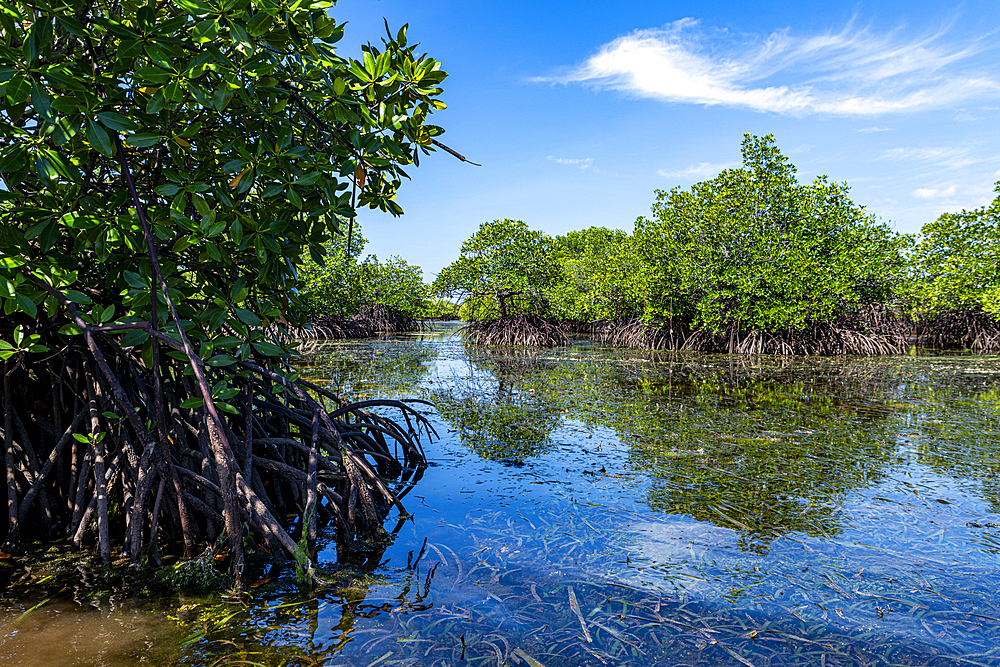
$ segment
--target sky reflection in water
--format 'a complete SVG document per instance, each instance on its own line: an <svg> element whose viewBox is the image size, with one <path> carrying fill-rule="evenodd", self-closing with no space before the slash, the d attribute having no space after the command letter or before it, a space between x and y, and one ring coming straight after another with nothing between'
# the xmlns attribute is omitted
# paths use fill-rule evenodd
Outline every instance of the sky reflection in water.
<svg viewBox="0 0 1000 667"><path fill-rule="evenodd" d="M156 652L156 661L195 664L247 661L274 664L546 665L1000 665L1000 445L998 441L1000 359L983 357L941 356L881 359L765 359L602 350L585 344L558 350L501 352L466 348L450 329L397 339L340 343L314 350L302 370L347 396L423 397L437 403L433 419L442 439L425 447L432 464L403 500L415 520L404 523L393 545L368 555L378 566L372 584L306 598L282 584L268 594L269 602L212 625L225 608L198 607L182 627L192 641ZM323 550L320 560L336 560L333 544Z"/></svg>
<svg viewBox="0 0 1000 667"><path fill-rule="evenodd" d="M1000 364L996 358L951 356L881 359L754 359L596 349L590 346L534 352L474 350L454 338L426 335L407 339L336 344L313 356L307 372L349 395L421 396L436 401L441 440L427 448L433 464L404 502L415 515L384 555L383 584L369 588L363 600L322 599L315 610L314 648L341 647L323 655L334 664L366 664L380 657L415 664L456 664L465 635L465 659L525 661L515 649L545 664L598 664L1000 664L1000 546L997 425ZM429 541L416 572L406 568L409 552L418 553L425 537Z"/></svg>

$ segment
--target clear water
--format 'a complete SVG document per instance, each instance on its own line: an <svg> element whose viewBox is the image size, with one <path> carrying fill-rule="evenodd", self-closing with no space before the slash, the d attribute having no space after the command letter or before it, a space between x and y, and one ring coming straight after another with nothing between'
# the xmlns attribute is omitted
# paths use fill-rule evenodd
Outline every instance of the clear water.
<svg viewBox="0 0 1000 667"><path fill-rule="evenodd" d="M672 355L602 349L586 344L545 351L467 349L451 327L398 339L345 342L314 348L303 364L304 374L348 396L423 397L437 403L430 416L442 438L424 446L432 464L402 499L414 519L403 523L392 546L369 555L376 579L350 589L305 595L283 578L254 590L261 603L244 607L218 602L191 603L168 622L160 614L104 609L90 613L106 624L132 624L129 639L104 650L97 664L164 663L182 664L469 665L1000 665L1000 358L938 355L880 359L739 358L720 355ZM11 611L0 641L0 657L15 665L18 647L52 641L79 612L49 602L15 625ZM46 664L79 664L85 660L64 654ZM332 544L320 556L330 563L337 558Z"/></svg>

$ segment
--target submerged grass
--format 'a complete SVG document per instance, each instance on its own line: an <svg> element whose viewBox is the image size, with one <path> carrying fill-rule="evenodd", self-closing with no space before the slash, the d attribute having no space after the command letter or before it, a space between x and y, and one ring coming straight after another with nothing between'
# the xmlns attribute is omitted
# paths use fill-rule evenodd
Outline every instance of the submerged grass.
<svg viewBox="0 0 1000 667"><path fill-rule="evenodd" d="M315 379L336 368L338 386L348 393L397 392L437 397L442 409L433 417L445 439L427 451L432 464L406 501L415 516L405 521L394 544L374 545L335 587L304 595L287 575L260 579L255 603L203 599L176 615L174 644L160 644L146 657L149 664L381 665L568 666L587 665L821 665L1000 665L1000 485L1000 440L1000 363L994 358L789 359L573 348L519 353L468 347L454 339L421 344L411 340L338 344L306 370ZM27 617L41 618L51 602Z"/></svg>
<svg viewBox="0 0 1000 667"><path fill-rule="evenodd" d="M988 604L963 609L965 601L952 597L934 606L915 601L907 585L885 588L853 584L826 570L820 576L836 594L819 603L797 595L739 609L691 593L658 591L628 580L612 581L570 567L572 549L584 539L628 541L610 516L545 512L528 519L513 519L505 512L475 511L458 527L475 541L458 553L445 543L431 544L424 567L408 571L397 584L364 592L340 593L234 611L231 605L210 605L188 610L179 620L190 632L170 657L212 655L218 665L250 661L271 665L471 664L476 665L540 664L550 667L569 665L817 665L902 664L907 665L1000 664L999 607ZM638 558L627 567L638 573L649 563ZM897 620L914 615L918 623L904 629ZM551 563L547 573L537 569L542 560Z"/></svg>

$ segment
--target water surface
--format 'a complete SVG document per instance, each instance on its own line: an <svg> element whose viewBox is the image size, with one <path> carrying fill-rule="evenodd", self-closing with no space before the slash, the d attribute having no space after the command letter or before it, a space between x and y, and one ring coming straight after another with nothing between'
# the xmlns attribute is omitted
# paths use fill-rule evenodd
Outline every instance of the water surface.
<svg viewBox="0 0 1000 667"><path fill-rule="evenodd" d="M265 603L244 608L219 602L190 602L166 629L146 626L162 614L95 610L104 625L130 623L129 640L106 649L99 665L135 657L157 664L500 665L1000 665L1000 445L1000 358L936 355L877 359L746 358L721 355L675 355L603 349L587 344L546 351L468 349L450 328L392 339L337 343L313 349L302 365L304 374L349 397L423 397L438 405L429 414L442 438L424 446L432 464L402 500L414 518L403 523L392 545L367 555L375 577L345 590L307 595L296 590L288 575L254 590ZM22 657L25 636L61 642L70 610L52 603L39 608L17 629L9 622L0 652ZM319 558L336 561L332 543ZM64 655L62 665L84 662Z"/></svg>

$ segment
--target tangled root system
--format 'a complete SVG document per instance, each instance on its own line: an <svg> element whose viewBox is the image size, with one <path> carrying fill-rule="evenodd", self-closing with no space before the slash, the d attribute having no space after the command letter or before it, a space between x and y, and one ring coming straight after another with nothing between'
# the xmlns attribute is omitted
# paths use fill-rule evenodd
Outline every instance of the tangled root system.
<svg viewBox="0 0 1000 667"><path fill-rule="evenodd" d="M155 359L100 332L87 342L58 333L55 326L38 323L29 330L57 354L25 354L8 360L2 367L0 440L5 454L8 511L5 552L25 537L67 537L76 545L95 543L107 563L113 549L128 556L133 564L157 560L159 549L182 549L190 556L202 544L226 545L239 584L244 537L265 545L277 559L282 556L310 566L312 555L290 537L286 517L297 516L300 535L312 551L318 522L334 523L341 546L381 533L381 522L393 504L403 511L400 498L426 466L419 436L433 433L425 417L407 402L377 400L351 403L324 389L249 360L204 369L207 383L234 388L214 401L216 416L206 409L197 381L185 371L186 361L164 354ZM395 421L371 409L395 409Z"/></svg>
<svg viewBox="0 0 1000 667"><path fill-rule="evenodd" d="M880 308L862 309L833 323L815 323L802 329L785 329L769 332L742 329L736 322L721 333L693 328L689 323L678 321L651 326L638 318L618 321L598 321L590 324L591 334L602 343L616 347L644 349L690 351L717 353L809 355L888 355L902 353L906 348L906 326L891 310Z"/></svg>
<svg viewBox="0 0 1000 667"><path fill-rule="evenodd" d="M463 328L470 343L477 345L499 347L553 347L569 345L569 337L557 322L532 314L514 314L487 320L473 322Z"/></svg>
<svg viewBox="0 0 1000 667"><path fill-rule="evenodd" d="M917 343L924 346L946 349L968 349L974 352L993 352L1000 351L1000 324L986 313L978 309L954 309L940 312L918 318L914 326Z"/></svg>

